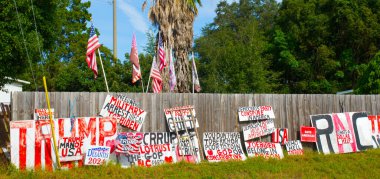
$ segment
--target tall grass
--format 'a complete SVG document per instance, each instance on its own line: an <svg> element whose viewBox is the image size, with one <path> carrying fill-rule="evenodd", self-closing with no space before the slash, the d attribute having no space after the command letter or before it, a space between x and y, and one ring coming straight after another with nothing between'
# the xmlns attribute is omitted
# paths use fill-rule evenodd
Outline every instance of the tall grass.
<svg viewBox="0 0 380 179"><path fill-rule="evenodd" d="M87 166L66 171L57 171L53 172L43 171L19 171L13 167L8 165L1 166L0 171L0 178L84 178L88 179L101 178L114 178L118 177L125 178L380 178L380 150L376 149L358 153L325 155L310 151L305 151L304 156L286 156L283 160L256 158L250 158L245 161L234 161L214 163L204 162L200 164L179 163L148 168L140 167L135 167L124 169L116 165L110 165L97 167L91 166Z"/></svg>

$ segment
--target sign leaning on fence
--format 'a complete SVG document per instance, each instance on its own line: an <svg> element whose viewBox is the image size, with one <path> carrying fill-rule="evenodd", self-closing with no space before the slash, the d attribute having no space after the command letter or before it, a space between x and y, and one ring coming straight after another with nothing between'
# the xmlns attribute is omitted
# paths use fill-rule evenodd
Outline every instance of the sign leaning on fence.
<svg viewBox="0 0 380 179"><path fill-rule="evenodd" d="M371 125L366 113L364 112L347 112L345 113L338 113L315 115L310 116L312 125L316 128L317 140L317 148L319 152L323 152L324 154L335 153L343 153L356 152L365 150L369 148L373 148L371 137Z"/></svg>
<svg viewBox="0 0 380 179"><path fill-rule="evenodd" d="M295 140L293 141L289 141L285 143L286 148L288 155L303 155L304 152L303 151L302 145L300 141L299 140Z"/></svg>
<svg viewBox="0 0 380 179"><path fill-rule="evenodd" d="M316 128L314 127L301 126L300 129L300 134L301 142L316 142Z"/></svg>
<svg viewBox="0 0 380 179"><path fill-rule="evenodd" d="M124 100L130 98L123 98L119 95L118 97L110 96L112 95L107 95L106 99L100 112L100 115L104 117L109 117L117 119L120 125L126 127L135 131L140 131L140 130L145 119L145 117L147 113L143 110L137 107L134 101L128 100Z"/></svg>
<svg viewBox="0 0 380 179"><path fill-rule="evenodd" d="M138 137L134 139L129 137L125 143L140 143L138 152L130 154L126 153L122 154L115 152L111 151L111 159L119 162L122 167L126 168L132 166L142 166L149 167L159 165L165 163L173 163L177 162L176 152L176 148L173 144L176 138L175 134L156 132L158 133L134 133L133 137L134 136L138 136L141 134L143 135L142 138Z"/></svg>
<svg viewBox="0 0 380 179"><path fill-rule="evenodd" d="M101 165L105 163L106 163L109 158L110 154L110 147L104 146L90 146L86 152L84 163L84 165Z"/></svg>
<svg viewBox="0 0 380 179"><path fill-rule="evenodd" d="M371 125L372 143L374 148L380 148L380 115L369 115L368 118L370 121Z"/></svg>
<svg viewBox="0 0 380 179"><path fill-rule="evenodd" d="M258 157L258 156L266 158L274 158L281 159L284 157L282 149L280 144L279 143L263 142L246 141L245 144L246 150L249 158L250 157Z"/></svg>
<svg viewBox="0 0 380 179"><path fill-rule="evenodd" d="M34 116L33 114L34 118L32 119L37 120L49 120L50 118L49 119L49 114L48 109L35 109L34 112ZM54 120L54 110L55 109L51 108L52 117Z"/></svg>
<svg viewBox="0 0 380 179"><path fill-rule="evenodd" d="M201 159L199 143L199 141L197 137L194 132L190 132L190 137L186 135L187 136L183 136L183 135L179 137L180 142L178 144L177 142L178 138L174 139L173 143L176 147L176 153L178 162L179 161L185 160L186 162L195 163L200 163ZM191 145L190 143L191 141Z"/></svg>
<svg viewBox="0 0 380 179"><path fill-rule="evenodd" d="M271 106L255 106L251 107L240 107L238 110L239 121L252 121L268 119L274 119L275 117L273 110Z"/></svg>
<svg viewBox="0 0 380 179"><path fill-rule="evenodd" d="M191 129L198 128L199 126L195 111L194 106L190 105L191 106L184 106L166 109L164 109L165 115L169 129L170 132L175 132L177 127L177 131L182 131L186 130L185 127L186 125L187 129ZM192 115L193 117L195 122L193 122Z"/></svg>
<svg viewBox="0 0 380 179"><path fill-rule="evenodd" d="M240 133L236 132L206 132L204 133L203 134L203 142L204 150L207 160L211 162L216 162L224 160L245 160L246 158L241 145Z"/></svg>
<svg viewBox="0 0 380 179"><path fill-rule="evenodd" d="M281 143L279 144L284 145L288 140L288 129L286 128L276 128L274 132L272 134L272 142L277 143Z"/></svg>
<svg viewBox="0 0 380 179"><path fill-rule="evenodd" d="M135 132L120 132L122 133L118 133L118 135L116 139L115 151L118 153L122 153L131 155L135 154L139 154L140 146L141 145L144 134L144 133L139 132L133 133Z"/></svg>
<svg viewBox="0 0 380 179"><path fill-rule="evenodd" d="M57 165L56 160L51 133L50 122L47 120L40 120L36 121L32 120L25 120L21 121L10 121L11 163L20 169L35 169L44 168L48 170L52 170L56 168ZM84 141L88 141L89 145L97 145L101 146L105 145L107 140L114 140L116 137L116 120L108 118L90 117L84 117L80 118L76 118L72 124L70 118L61 118L54 120L55 134L58 138L71 137L82 137ZM69 162L69 167L74 167ZM85 148L89 147L84 145Z"/></svg>
<svg viewBox="0 0 380 179"><path fill-rule="evenodd" d="M271 134L272 133L275 131L274 120L272 119L268 119L270 120L266 120L255 123L252 123L246 126L244 126L242 127L244 138L245 141L259 137Z"/></svg>

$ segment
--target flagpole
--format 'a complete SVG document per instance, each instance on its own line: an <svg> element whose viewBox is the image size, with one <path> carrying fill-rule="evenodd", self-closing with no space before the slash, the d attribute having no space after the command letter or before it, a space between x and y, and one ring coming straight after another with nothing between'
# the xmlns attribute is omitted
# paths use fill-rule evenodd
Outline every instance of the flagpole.
<svg viewBox="0 0 380 179"><path fill-rule="evenodd" d="M144 88L142 74L141 76L141 81L142 91L144 94ZM141 68L140 69L141 71Z"/></svg>
<svg viewBox="0 0 380 179"><path fill-rule="evenodd" d="M194 72L195 68L194 70L194 54L192 51L192 64L193 62L192 67L192 93L194 93L194 74L195 76Z"/></svg>
<svg viewBox="0 0 380 179"><path fill-rule="evenodd" d="M101 57L99 48L96 50L98 50L98 54L99 56L102 69L105 82L107 91L109 93L108 83L106 77L105 70L104 72L104 67L102 62L102 58Z"/></svg>

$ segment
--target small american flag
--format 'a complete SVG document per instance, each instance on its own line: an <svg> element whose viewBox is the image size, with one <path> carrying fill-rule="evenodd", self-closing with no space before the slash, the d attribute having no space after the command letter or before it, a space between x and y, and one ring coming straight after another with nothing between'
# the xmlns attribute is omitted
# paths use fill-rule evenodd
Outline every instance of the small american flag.
<svg viewBox="0 0 380 179"><path fill-rule="evenodd" d="M165 59L165 50L163 46L163 42L162 41L161 36L159 36L159 45L158 43L159 49L159 56L160 64L159 68L161 72L163 68L167 66Z"/></svg>
<svg viewBox="0 0 380 179"><path fill-rule="evenodd" d="M134 83L140 79L141 79L141 74L139 62L137 47L135 34L134 36L133 34L132 45L130 57L130 61L132 62L133 71L132 72L132 83Z"/></svg>
<svg viewBox="0 0 380 179"><path fill-rule="evenodd" d="M88 65L88 66L94 73L95 78L97 77L98 73L97 65L96 60L96 56L95 52L101 45L99 42L98 38L94 30L93 24L91 24L90 32L90 36L88 42L86 57L86 61Z"/></svg>
<svg viewBox="0 0 380 179"><path fill-rule="evenodd" d="M153 60L152 69L151 67L151 72L150 76L152 77L152 84L153 92L156 93L160 93L162 89L162 79L160 73L160 72L157 68L155 60L155 57Z"/></svg>

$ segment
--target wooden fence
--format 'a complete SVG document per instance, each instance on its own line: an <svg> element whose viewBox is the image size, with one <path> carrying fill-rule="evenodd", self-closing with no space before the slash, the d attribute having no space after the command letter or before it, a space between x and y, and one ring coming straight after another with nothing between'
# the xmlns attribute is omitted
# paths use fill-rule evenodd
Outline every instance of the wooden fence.
<svg viewBox="0 0 380 179"><path fill-rule="evenodd" d="M288 128L290 141L298 138L300 125L310 126L310 120L309 115L318 114L358 111L366 111L370 114L380 114L380 95L343 95L321 94L202 94L189 94L167 93L160 94L142 93L110 93L111 95L122 94L130 98L135 100L139 103L139 107L148 112L141 132L164 132L168 130L163 110L171 107L187 105L194 105L196 113L200 126L199 131L201 137L203 132L228 132L241 131L241 127L246 124L242 123L238 123L237 111L239 107L261 105L269 105L273 107L275 115L275 127ZM70 113L78 117L86 117L97 116L99 113L107 94L102 92L52 92L49 97L56 118L66 118L70 117ZM41 92L17 92L12 94L12 120L27 120L33 118L33 110L36 108L47 108L45 94ZM71 110L69 106L73 106Z"/></svg>

